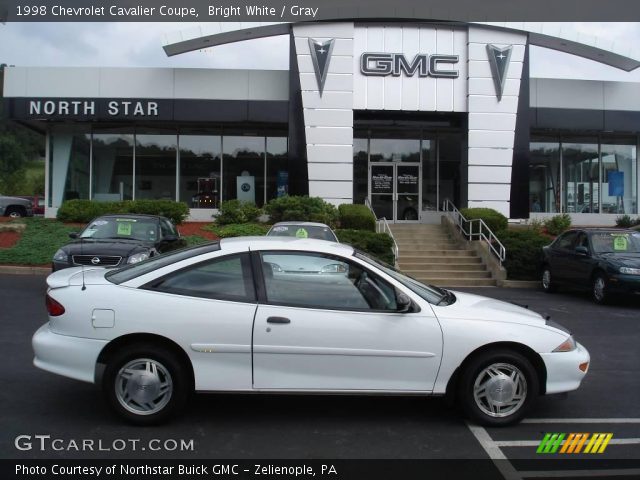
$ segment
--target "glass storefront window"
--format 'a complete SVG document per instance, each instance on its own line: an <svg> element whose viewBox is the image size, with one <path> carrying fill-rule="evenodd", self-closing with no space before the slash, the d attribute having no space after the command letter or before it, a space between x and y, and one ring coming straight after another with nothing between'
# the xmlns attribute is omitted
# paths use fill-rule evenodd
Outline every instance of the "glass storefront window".
<svg viewBox="0 0 640 480"><path fill-rule="evenodd" d="M602 213L629 214L638 214L638 162L635 142L626 144L620 140L603 140L601 147L602 171Z"/></svg>
<svg viewBox="0 0 640 480"><path fill-rule="evenodd" d="M354 170L353 181L353 203L358 204L364 204L366 198L368 194L368 138L353 138L353 166Z"/></svg>
<svg viewBox="0 0 640 480"><path fill-rule="evenodd" d="M189 135L180 135L179 139L180 151L180 179L179 200L186 203L192 208L219 208L221 177L221 136Z"/></svg>
<svg viewBox="0 0 640 480"><path fill-rule="evenodd" d="M176 200L176 160L177 138L176 134L136 134L135 164L136 162L135 199L153 199Z"/></svg>
<svg viewBox="0 0 640 480"><path fill-rule="evenodd" d="M422 206L423 210L438 211L438 171L436 145L436 140L428 139L422 139Z"/></svg>
<svg viewBox="0 0 640 480"><path fill-rule="evenodd" d="M235 136L223 136L223 201L235 199L251 202L263 206L264 190L265 137Z"/></svg>
<svg viewBox="0 0 640 480"><path fill-rule="evenodd" d="M371 138L370 143L370 161L373 162L420 162L420 133L416 131L415 139L397 138ZM376 134L373 132L372 137Z"/></svg>
<svg viewBox="0 0 640 480"><path fill-rule="evenodd" d="M462 205L460 193L461 187L461 177L462 158L463 154L462 149L462 140L460 134L443 134L438 137L438 148L439 166L438 170L439 180L439 199L440 203L447 199L451 200L456 206Z"/></svg>
<svg viewBox="0 0 640 480"><path fill-rule="evenodd" d="M283 196L288 194L289 179L288 164L288 139L285 137L267 137L266 142L267 154L266 197L266 201Z"/></svg>
<svg viewBox="0 0 640 480"><path fill-rule="evenodd" d="M530 146L529 185L529 207L531 212L559 213L560 209L560 143L552 139L538 138L533 137Z"/></svg>
<svg viewBox="0 0 640 480"><path fill-rule="evenodd" d="M562 147L563 181L563 208L565 212L574 213L599 213L599 171L598 144L590 139L579 141L571 138L568 142L563 140Z"/></svg>
<svg viewBox="0 0 640 480"><path fill-rule="evenodd" d="M51 198L50 206L59 207L64 200L78 199L89 199L90 167L90 152L91 136L87 133L70 133L59 131L51 133L50 142L51 169L50 176Z"/></svg>
<svg viewBox="0 0 640 480"><path fill-rule="evenodd" d="M93 200L100 201L116 201L132 199L133 193L133 132L129 133L120 131L112 133L108 133L98 130L93 135L92 151L93 155L93 183L92 190Z"/></svg>

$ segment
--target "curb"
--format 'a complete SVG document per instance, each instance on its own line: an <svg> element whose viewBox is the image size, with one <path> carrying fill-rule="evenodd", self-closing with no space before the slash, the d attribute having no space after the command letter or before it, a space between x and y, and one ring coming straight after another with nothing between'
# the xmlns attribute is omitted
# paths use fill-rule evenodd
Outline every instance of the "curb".
<svg viewBox="0 0 640 480"><path fill-rule="evenodd" d="M49 275L51 272L51 268L45 267L22 266L18 266L0 265L0 274L6 274L29 275Z"/></svg>
<svg viewBox="0 0 640 480"><path fill-rule="evenodd" d="M537 289L541 286L539 281L530 281L508 280L498 280L497 283L498 286L504 288L518 288Z"/></svg>

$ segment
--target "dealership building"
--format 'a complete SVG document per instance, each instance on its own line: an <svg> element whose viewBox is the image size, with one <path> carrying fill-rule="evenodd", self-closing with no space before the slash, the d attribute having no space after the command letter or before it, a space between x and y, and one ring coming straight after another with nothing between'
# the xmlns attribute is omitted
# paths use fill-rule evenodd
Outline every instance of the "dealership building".
<svg viewBox="0 0 640 480"><path fill-rule="evenodd" d="M290 35L290 70L225 70L221 69L16 67L5 68L4 93L9 118L47 135L46 216L54 216L64 200L79 198L100 201L132 199L172 199L189 203L193 219L210 220L220 202L236 198L261 204L286 193L319 196L332 203L363 203L367 198L378 216L396 222L436 222L446 200L458 207L491 207L513 219L548 216L567 211L578 224L612 224L620 214L638 215L640 120L640 83L532 78L529 73L529 47L537 44L629 71L640 66L640 54L603 47L598 39L585 40L570 31L543 24L477 24L389 21L343 21L318 23L220 24L214 32L164 46L169 56L245 39Z"/></svg>

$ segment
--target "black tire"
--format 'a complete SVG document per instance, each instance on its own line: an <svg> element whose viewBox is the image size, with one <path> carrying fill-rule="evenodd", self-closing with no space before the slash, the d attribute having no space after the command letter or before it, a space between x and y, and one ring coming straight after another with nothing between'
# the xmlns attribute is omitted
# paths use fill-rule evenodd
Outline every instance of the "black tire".
<svg viewBox="0 0 640 480"><path fill-rule="evenodd" d="M541 282L543 291L547 293L552 293L557 291L557 286L553 280L552 274L549 265L544 265L542 269Z"/></svg>
<svg viewBox="0 0 640 480"><path fill-rule="evenodd" d="M607 292L608 284L607 278L605 274L601 272L596 272L593 277L591 284L591 296L594 302L602 305L607 304L610 298L610 294Z"/></svg>
<svg viewBox="0 0 640 480"><path fill-rule="evenodd" d="M14 218L20 218L26 216L26 212L23 207L10 206L6 208L5 215L6 216Z"/></svg>
<svg viewBox="0 0 640 480"><path fill-rule="evenodd" d="M526 414L539 392L539 378L534 368L529 360L521 354L507 349L482 352L470 360L462 373L459 384L458 398L462 408L467 416L472 420L484 426L499 427L511 425L520 421ZM482 387L490 391L491 396L500 398L504 394L504 400L500 399L497 403L489 403L489 395L475 394L477 383L478 391L482 391ZM492 377L485 372L489 367L496 376ZM512 405L506 405L507 401L516 402ZM493 382L489 386L484 383ZM515 379L511 376L515 372Z"/></svg>
<svg viewBox="0 0 640 480"><path fill-rule="evenodd" d="M179 357L169 350L159 346L150 344L131 345L116 354L107 362L103 377L102 387L106 400L116 413L128 422L138 425L151 425L160 424L167 421L184 407L193 389L189 370ZM128 380L119 373L128 366L137 380ZM145 404L135 402L139 399L143 400L151 396L155 399ZM169 384L169 389L161 386ZM169 390L168 396L164 391ZM124 404L128 403L128 409Z"/></svg>

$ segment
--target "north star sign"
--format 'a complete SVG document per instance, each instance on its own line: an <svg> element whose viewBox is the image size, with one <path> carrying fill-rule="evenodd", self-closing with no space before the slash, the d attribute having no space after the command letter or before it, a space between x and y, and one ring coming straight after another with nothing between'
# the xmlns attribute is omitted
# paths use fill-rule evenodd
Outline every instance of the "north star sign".
<svg viewBox="0 0 640 480"><path fill-rule="evenodd" d="M404 73L407 76L411 77L417 73L419 77L425 77L430 76L436 78L458 78L459 74L458 70L451 69L451 65L457 64L459 60L459 56L455 55L425 54L418 54L409 62L403 54L397 53L364 53L361 55L360 70L363 75L372 76L392 76L397 77Z"/></svg>

